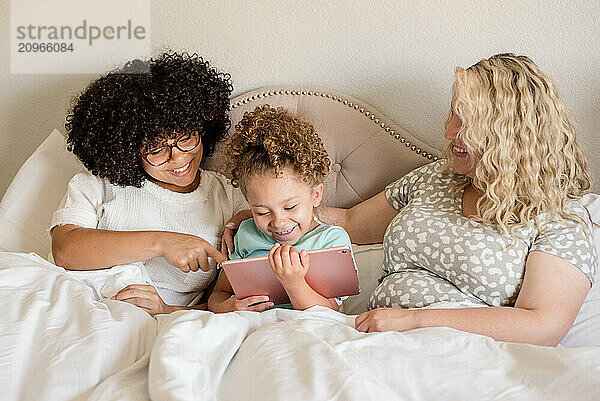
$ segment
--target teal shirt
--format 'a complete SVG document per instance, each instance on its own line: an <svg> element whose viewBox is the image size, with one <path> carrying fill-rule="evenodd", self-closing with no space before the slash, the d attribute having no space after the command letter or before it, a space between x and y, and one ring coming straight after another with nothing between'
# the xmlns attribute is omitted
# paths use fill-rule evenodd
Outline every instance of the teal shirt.
<svg viewBox="0 0 600 401"><path fill-rule="evenodd" d="M252 218L242 222L239 227L234 239L234 247L235 251L230 255L230 259L237 259L254 257L267 256L271 248L275 245L276 241L259 230ZM346 231L341 227L322 224L304 235L293 246L299 251L304 249L309 250L334 247L339 246L351 245L350 239Z"/></svg>
<svg viewBox="0 0 600 401"><path fill-rule="evenodd" d="M252 218L242 222L239 227L234 239L234 247L235 251L229 255L230 259L240 259L245 258L267 256L270 250L277 242L259 230ZM304 249L309 250L334 247L339 246L351 246L351 241L349 236L343 228L338 226L331 226L322 224L304 235L293 246L299 251ZM292 308L290 303L277 306L287 308ZM343 297L342 300L348 297Z"/></svg>

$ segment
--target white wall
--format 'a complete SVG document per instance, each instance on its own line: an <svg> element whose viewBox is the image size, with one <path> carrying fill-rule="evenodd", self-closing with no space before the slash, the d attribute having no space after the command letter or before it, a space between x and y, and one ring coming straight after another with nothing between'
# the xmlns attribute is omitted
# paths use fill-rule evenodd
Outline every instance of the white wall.
<svg viewBox="0 0 600 401"><path fill-rule="evenodd" d="M596 182L600 182L600 139L596 136L600 130L600 8L597 1L494 1L490 0L420 1L352 1L236 0L222 1L152 1L152 43L155 51L166 48L199 52L216 66L232 74L236 94L264 85L287 84L312 84L343 92L371 104L410 132L442 149L444 145L442 124L449 105L449 94L455 65L468 66L495 53L509 51L528 55L554 79L579 129L579 138L585 149ZM9 0L0 0L0 75L0 196L4 192L20 165L55 126L63 130L64 112L70 100L91 77L84 75L11 75L9 59Z"/></svg>

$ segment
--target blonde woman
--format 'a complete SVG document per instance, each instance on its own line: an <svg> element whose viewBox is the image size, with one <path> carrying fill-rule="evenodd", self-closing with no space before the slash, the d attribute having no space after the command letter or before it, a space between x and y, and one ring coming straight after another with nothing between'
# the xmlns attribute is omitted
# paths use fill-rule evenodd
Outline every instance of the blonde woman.
<svg viewBox="0 0 600 401"><path fill-rule="evenodd" d="M501 53L465 69L456 68L450 113L446 124L445 137L449 142L446 159L418 168L390 185L381 193L350 209L320 208L318 217L324 222L345 227L354 243L384 242L384 277L370 299L370 310L356 317L356 329L367 332L395 330L402 331L423 327L444 326L489 336L497 340L545 345L557 345L570 328L590 288L597 262L588 214L578 201L590 183L585 160L554 84L528 57ZM445 301L464 304L463 308L439 308ZM436 303L438 308L423 308Z"/></svg>

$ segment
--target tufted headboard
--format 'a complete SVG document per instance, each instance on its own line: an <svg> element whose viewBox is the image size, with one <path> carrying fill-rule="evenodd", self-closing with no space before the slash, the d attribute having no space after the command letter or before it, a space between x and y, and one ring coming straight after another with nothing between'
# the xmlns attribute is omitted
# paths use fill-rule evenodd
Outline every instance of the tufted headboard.
<svg viewBox="0 0 600 401"><path fill-rule="evenodd" d="M391 182L416 167L436 159L440 152L417 140L373 108L346 95L320 89L278 87L258 89L232 99L231 116L233 126L240 120L244 112L252 110L259 105L268 103L272 106L281 106L306 117L315 125L332 160L332 171L326 178L324 204L345 207L351 206L381 191L387 183ZM55 129L46 140L22 166L0 203L0 250L23 252L34 251L44 256L50 251L50 238L47 231L53 213L58 206L66 190L69 179L84 167L65 148L65 140ZM213 157L206 161L204 168L219 169L220 163L219 146Z"/></svg>
<svg viewBox="0 0 600 401"><path fill-rule="evenodd" d="M313 123L317 132L322 139L331 159L331 173L325 178L324 204L339 207L350 207L380 192L385 186L418 166L437 160L441 152L415 138L374 108L349 96L329 90L301 87L266 87L242 94L232 99L231 110L232 131L245 112L253 111L257 106L268 104L273 107L283 107L292 112L303 116ZM206 160L203 167L208 169L220 171L222 165L221 144L212 157Z"/></svg>

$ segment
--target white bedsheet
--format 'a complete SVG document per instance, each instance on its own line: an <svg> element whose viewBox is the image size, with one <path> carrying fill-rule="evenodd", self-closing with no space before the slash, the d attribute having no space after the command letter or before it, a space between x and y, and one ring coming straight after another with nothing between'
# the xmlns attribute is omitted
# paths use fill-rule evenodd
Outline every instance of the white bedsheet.
<svg viewBox="0 0 600 401"><path fill-rule="evenodd" d="M74 276L32 254L0 253L0 387L3 400L155 400L385 400L389 399L430 400L446 399L527 400L600 400L600 347L553 348L495 342L487 337L441 328L416 330L405 333L364 334L352 329L353 317L320 308L303 312L277 309L262 313L242 312L219 315L201 311L185 311L153 318L134 306L112 300L98 300L99 294Z"/></svg>
<svg viewBox="0 0 600 401"><path fill-rule="evenodd" d="M148 357L156 335L156 320L140 309L117 301L98 301L94 290L60 268L51 264L35 254L22 254L1 252L0 260L0 400L83 400L88 398L99 383L132 366L139 360ZM146 396L141 398L136 395L130 399L147 399L147 383L131 383ZM104 395L97 399L110 399ZM142 375L143 380L147 381L147 376Z"/></svg>
<svg viewBox="0 0 600 401"><path fill-rule="evenodd" d="M421 329L403 333L394 332L367 334L357 332L352 326L353 318L322 308L313 308L306 312L277 309L262 313L238 313L219 316L199 311L173 314L159 317L159 332L152 354L149 372L149 389L153 400L385 400L568 400L598 400L600 396L600 347L554 348L496 342L489 338L445 328Z"/></svg>

